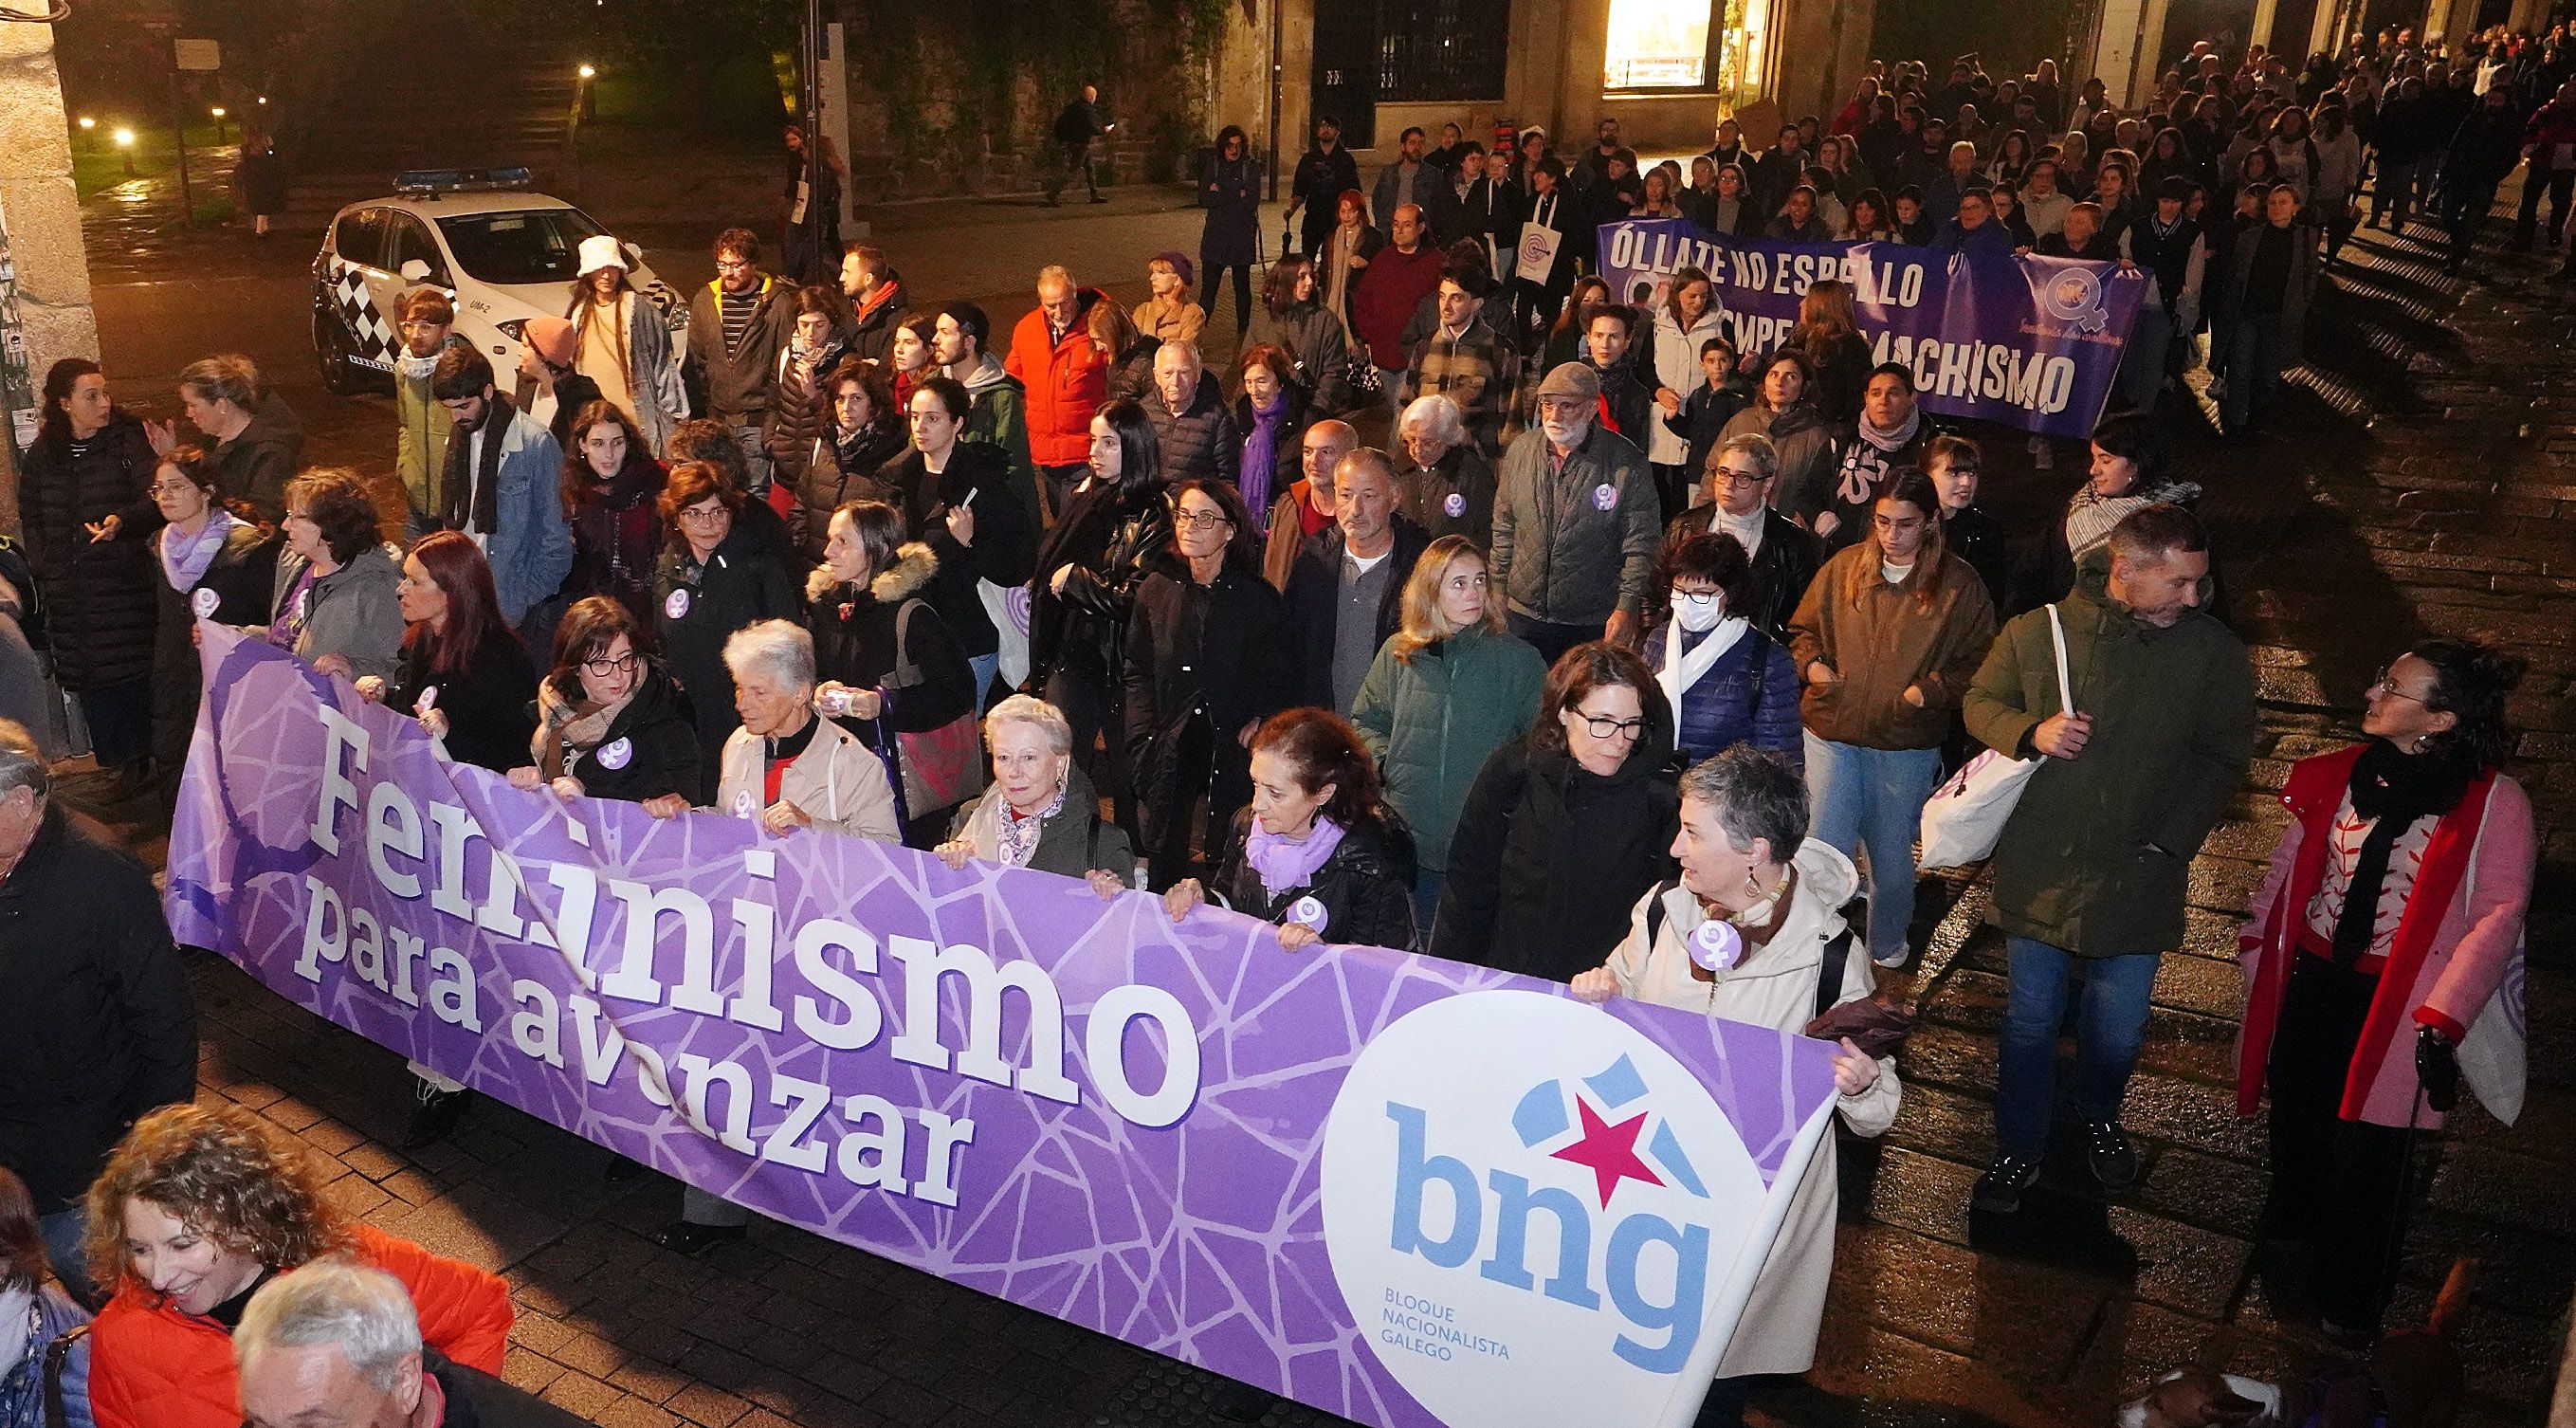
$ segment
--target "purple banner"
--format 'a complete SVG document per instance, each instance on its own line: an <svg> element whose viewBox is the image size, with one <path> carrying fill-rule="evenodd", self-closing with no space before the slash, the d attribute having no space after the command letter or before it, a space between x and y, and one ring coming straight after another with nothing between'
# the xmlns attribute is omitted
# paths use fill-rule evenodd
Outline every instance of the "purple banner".
<svg viewBox="0 0 2576 1428"><path fill-rule="evenodd" d="M1801 299L1815 281L1840 278L1853 288L1859 331L1872 346L1874 363L1894 361L1913 370L1922 406L1939 414L1988 421L2052 436L2088 437L2110 395L2149 276L2111 263L2031 256L1970 258L1899 243L1798 243L1722 236L1682 219L1630 219L1600 228L1597 266L1621 302L1663 304L1674 271L1694 266L1712 278L1731 338L1746 357L1780 346L1796 324Z"/></svg>
<svg viewBox="0 0 2576 1428"><path fill-rule="evenodd" d="M1623 1001L1589 1008L1551 984L1379 948L1281 950L1269 925L1210 907L1176 925L1142 892L1102 900L1084 883L801 830L779 838L712 811L656 822L632 804L521 792L485 770L447 763L415 723L237 632L200 624L207 690L170 842L167 908L179 941L218 949L288 1000L560 1127L761 1212L1003 1298L1374 1425L1689 1421L1834 1101L1829 1048L1805 1038Z"/></svg>

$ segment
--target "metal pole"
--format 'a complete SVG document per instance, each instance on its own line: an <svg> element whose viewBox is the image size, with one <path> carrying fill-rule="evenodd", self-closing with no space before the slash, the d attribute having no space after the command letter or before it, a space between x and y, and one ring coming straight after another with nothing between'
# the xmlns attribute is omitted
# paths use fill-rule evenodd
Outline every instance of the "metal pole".
<svg viewBox="0 0 2576 1428"><path fill-rule="evenodd" d="M172 56L171 85L173 124L183 211L183 226L194 228L194 210L187 164L184 133L185 111L180 71L176 68L175 49Z"/></svg>

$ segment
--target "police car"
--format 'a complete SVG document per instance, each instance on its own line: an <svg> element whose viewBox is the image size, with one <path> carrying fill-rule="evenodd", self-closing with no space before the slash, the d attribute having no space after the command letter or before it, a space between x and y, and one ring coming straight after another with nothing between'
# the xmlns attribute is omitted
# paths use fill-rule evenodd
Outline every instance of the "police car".
<svg viewBox="0 0 2576 1428"><path fill-rule="evenodd" d="M314 263L313 345L323 382L334 393L349 394L377 384L391 374L402 347L398 307L403 296L424 283L446 290L455 302L458 334L489 356L505 384L518 359L524 323L533 316L563 316L570 306L582 242L606 231L584 211L559 199L527 191L533 177L525 167L504 169L408 171L397 178L394 196L350 204L336 214ZM684 298L652 275L634 244L621 244L633 287L658 305L675 332L674 349L681 347L687 314Z"/></svg>

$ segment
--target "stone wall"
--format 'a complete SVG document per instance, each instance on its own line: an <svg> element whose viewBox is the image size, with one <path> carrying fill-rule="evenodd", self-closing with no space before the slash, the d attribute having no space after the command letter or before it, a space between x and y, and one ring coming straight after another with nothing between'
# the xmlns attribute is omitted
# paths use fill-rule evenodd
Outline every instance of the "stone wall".
<svg viewBox="0 0 2576 1428"><path fill-rule="evenodd" d="M5 215L10 255L15 264L18 307L33 386L40 390L44 372L60 357L100 355L62 94L54 58L52 27L40 24L0 24L0 215ZM18 530L15 467L6 442L0 442L0 530Z"/></svg>

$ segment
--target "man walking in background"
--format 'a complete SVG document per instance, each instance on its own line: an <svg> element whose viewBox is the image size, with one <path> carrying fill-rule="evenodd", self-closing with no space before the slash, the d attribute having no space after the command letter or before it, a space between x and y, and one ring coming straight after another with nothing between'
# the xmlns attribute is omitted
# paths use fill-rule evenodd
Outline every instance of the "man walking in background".
<svg viewBox="0 0 2576 1428"><path fill-rule="evenodd" d="M1061 110L1050 131L1060 150L1061 164L1048 175L1044 199L1049 207L1058 206L1061 193L1078 172L1093 204L1107 202L1098 190L1090 152L1093 143L1115 129L1115 125L1104 120L1098 107L1099 95L1096 85L1084 84L1078 97Z"/></svg>

